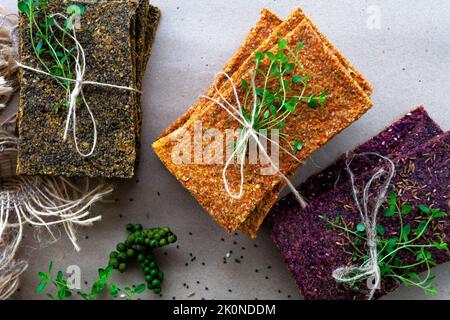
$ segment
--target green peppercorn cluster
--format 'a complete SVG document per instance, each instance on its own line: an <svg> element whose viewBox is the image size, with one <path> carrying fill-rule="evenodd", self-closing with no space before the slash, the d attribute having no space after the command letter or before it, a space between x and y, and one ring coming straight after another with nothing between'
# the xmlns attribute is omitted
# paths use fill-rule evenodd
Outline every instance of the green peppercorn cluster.
<svg viewBox="0 0 450 320"><path fill-rule="evenodd" d="M152 290L158 295L161 291L161 284L165 275L158 267L153 250L160 247L176 242L177 238L175 234L167 227L158 228L144 229L142 225L138 224L128 224L126 228L129 234L125 242L117 243L116 250L110 253L109 266L122 272L127 271L130 261L137 260L144 273L148 289Z"/></svg>

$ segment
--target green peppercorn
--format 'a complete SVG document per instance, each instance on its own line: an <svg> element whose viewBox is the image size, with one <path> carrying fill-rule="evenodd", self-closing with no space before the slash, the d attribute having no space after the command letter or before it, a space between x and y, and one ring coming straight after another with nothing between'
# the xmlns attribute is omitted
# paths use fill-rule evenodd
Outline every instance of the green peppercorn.
<svg viewBox="0 0 450 320"><path fill-rule="evenodd" d="M144 274L147 274L145 275L150 274L151 270L151 268L147 267L145 267L144 270Z"/></svg>
<svg viewBox="0 0 450 320"><path fill-rule="evenodd" d="M160 246L163 246L167 244L167 240L164 238L160 240L159 243Z"/></svg>
<svg viewBox="0 0 450 320"><path fill-rule="evenodd" d="M154 260L155 260L155 255L153 253L149 253L148 255L147 253L146 259L150 260L148 261L150 262Z"/></svg>
<svg viewBox="0 0 450 320"><path fill-rule="evenodd" d="M132 232L134 229L134 225L132 224L127 224L126 226L126 230L130 232Z"/></svg>
<svg viewBox="0 0 450 320"><path fill-rule="evenodd" d="M168 227L163 227L162 230L167 233L171 232L170 231L170 228Z"/></svg>
<svg viewBox="0 0 450 320"><path fill-rule="evenodd" d="M155 261L151 261L153 262L150 262L149 267L152 269L157 268L157 265Z"/></svg>
<svg viewBox="0 0 450 320"><path fill-rule="evenodd" d="M119 270L120 272L124 272L127 268L128 267L126 263L120 263L119 266Z"/></svg>
<svg viewBox="0 0 450 320"><path fill-rule="evenodd" d="M159 287L157 287L153 289L154 293L156 294L160 294L161 292L161 288Z"/></svg>
<svg viewBox="0 0 450 320"><path fill-rule="evenodd" d="M150 276L155 277L158 275L158 269L154 268L155 269L151 269L150 274L149 272Z"/></svg>
<svg viewBox="0 0 450 320"><path fill-rule="evenodd" d="M176 242L177 238L175 235L170 235L167 239L169 243L172 243Z"/></svg>
<svg viewBox="0 0 450 320"><path fill-rule="evenodd" d="M158 232L154 234L153 239L157 241L159 241L161 238L161 236L159 232Z"/></svg>
<svg viewBox="0 0 450 320"><path fill-rule="evenodd" d="M159 287L161 283L159 279L153 279L152 281L152 285L155 287Z"/></svg>
<svg viewBox="0 0 450 320"><path fill-rule="evenodd" d="M126 245L123 243L118 243L116 247L117 251L121 252L125 252L126 250Z"/></svg>
<svg viewBox="0 0 450 320"><path fill-rule="evenodd" d="M130 243L133 243L135 240L135 235L134 234L130 234L127 239Z"/></svg>
<svg viewBox="0 0 450 320"><path fill-rule="evenodd" d="M114 251L112 252L111 252L109 257L112 259L119 257L118 256L118 252Z"/></svg>
<svg viewBox="0 0 450 320"><path fill-rule="evenodd" d="M158 244L158 240L155 239L150 241L150 246L153 247L157 247L159 243Z"/></svg>
<svg viewBox="0 0 450 320"><path fill-rule="evenodd" d="M145 259L143 263L144 266L149 266L151 261L150 261L147 259Z"/></svg>
<svg viewBox="0 0 450 320"><path fill-rule="evenodd" d="M147 289L153 290L154 289L154 285L153 287L152 283L148 283L147 287L149 288Z"/></svg>
<svg viewBox="0 0 450 320"><path fill-rule="evenodd" d="M145 261L145 255L143 254L138 254L137 259L138 262L141 263Z"/></svg>
<svg viewBox="0 0 450 320"><path fill-rule="evenodd" d="M109 261L109 266L110 266L115 269L117 269L119 266L119 262L117 258L111 258Z"/></svg>
<svg viewBox="0 0 450 320"><path fill-rule="evenodd" d="M128 255L126 253L122 252L120 254L119 252L118 258L120 261L124 261L128 260Z"/></svg>
<svg viewBox="0 0 450 320"><path fill-rule="evenodd" d="M158 274L158 276L157 276L160 281L162 282L164 278L164 273L161 271L159 271Z"/></svg>
<svg viewBox="0 0 450 320"><path fill-rule="evenodd" d="M135 233L137 231L139 232L143 230L143 226L140 224L136 224L135 226L134 224L134 229Z"/></svg>
<svg viewBox="0 0 450 320"><path fill-rule="evenodd" d="M152 279L152 276L151 275L147 275L146 274L145 279L147 283L151 283Z"/></svg>
<svg viewBox="0 0 450 320"><path fill-rule="evenodd" d="M128 257L133 257L135 253L136 252L132 249L128 249L126 253Z"/></svg>

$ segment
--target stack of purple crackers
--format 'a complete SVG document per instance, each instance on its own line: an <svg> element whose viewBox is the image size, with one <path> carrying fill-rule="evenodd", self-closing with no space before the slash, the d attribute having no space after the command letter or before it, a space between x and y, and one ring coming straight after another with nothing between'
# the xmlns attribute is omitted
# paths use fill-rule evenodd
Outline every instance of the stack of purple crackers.
<svg viewBox="0 0 450 320"><path fill-rule="evenodd" d="M301 291L306 299L365 299L368 292L351 290L347 285L336 282L331 275L335 269L349 264L349 256L339 245L342 241L342 236L334 230L327 230L319 216L325 216L332 220L339 216L354 224L360 223L360 216L355 207L350 180L345 163L348 156L343 155L332 165L320 173L310 178L297 189L308 201L308 207L302 210L292 195L280 200L271 212L270 219L272 226L272 238L280 250ZM354 150L352 154L377 153L391 159L396 167L396 174L392 182L393 186L391 190L397 193L400 203L410 203L414 209L424 202L448 213L449 203L449 185L450 137L448 132L444 133L421 107L411 112L370 140ZM378 157L368 155L353 158L351 169L355 176L356 185L361 186L382 166L386 164ZM440 223L440 234L446 242L450 242L450 219L448 215ZM375 299L395 289L399 284L392 281L383 281L381 289L377 291ZM432 253L437 263L450 262L450 253L437 250ZM413 210L405 219L405 223L414 223L414 218L418 213ZM384 225L387 230L398 230L397 220L392 219L389 226Z"/></svg>

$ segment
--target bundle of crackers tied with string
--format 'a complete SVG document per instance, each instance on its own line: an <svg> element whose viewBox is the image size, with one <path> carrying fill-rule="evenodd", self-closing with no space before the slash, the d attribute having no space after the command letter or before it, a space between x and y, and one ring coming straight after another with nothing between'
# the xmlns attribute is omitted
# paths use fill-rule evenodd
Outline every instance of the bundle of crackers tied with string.
<svg viewBox="0 0 450 320"><path fill-rule="evenodd" d="M305 209L300 208L291 194L283 198L273 208L269 216L272 226L272 237L281 252L301 291L306 299L338 300L378 299L402 285L413 287L424 292L428 296L437 294L440 286L435 286L436 278L431 268L450 261L450 242L449 191L450 137L448 132L444 132L429 116L423 107L419 107L389 126L380 133L348 154L343 155L333 164L319 173L311 177L297 189L308 199L310 206Z"/></svg>
<svg viewBox="0 0 450 320"><path fill-rule="evenodd" d="M304 160L366 112L373 105L369 97L373 88L364 78L303 13L301 9L296 8L284 22L268 10L263 10L260 19L250 32L239 49L217 77L215 82L198 102L161 134L153 146L159 158L169 170L215 220L229 232L239 230L254 238L265 217L286 185L295 190L289 180ZM300 206L305 206L301 194L295 193ZM228 139L227 132L235 132L234 139ZM220 140L218 132L224 133L225 138ZM257 156L254 162L255 149Z"/></svg>
<svg viewBox="0 0 450 320"><path fill-rule="evenodd" d="M20 108L18 118L18 128L20 136L17 169L18 174L28 175L77 176L117 178L129 178L134 175L140 141L142 83L160 15L160 11L146 0L100 1L24 0L18 2L20 15L19 26Z"/></svg>

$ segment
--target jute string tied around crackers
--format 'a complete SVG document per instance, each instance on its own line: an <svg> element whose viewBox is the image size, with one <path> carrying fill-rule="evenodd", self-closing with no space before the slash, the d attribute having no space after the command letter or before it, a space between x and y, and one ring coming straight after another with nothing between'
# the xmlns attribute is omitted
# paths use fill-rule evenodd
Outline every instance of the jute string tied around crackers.
<svg viewBox="0 0 450 320"><path fill-rule="evenodd" d="M392 160L377 153L368 152L355 155L350 159L346 161L346 168L349 174L351 181L353 198L361 218L361 223L364 224L367 236L367 242L368 252L370 259L360 266L352 266L340 267L334 270L332 274L333 278L338 282L347 283L365 279L374 280L370 285L368 299L372 299L381 282L381 273L378 263L377 240L377 218L380 208L386 200L386 194L389 189L392 180L395 175L395 166ZM355 184L355 180L354 175L350 168L351 161L357 156L367 156L370 155L376 156L384 160L388 163L388 169L381 168L374 174L363 188L362 193L362 199L359 198L359 191ZM369 198L372 191L372 186L375 181L379 181L382 177L386 177L380 188L380 190L375 197L375 202L371 210L369 208Z"/></svg>
<svg viewBox="0 0 450 320"><path fill-rule="evenodd" d="M252 116L250 121L246 119L243 113L243 108L238 95L236 86L230 76L227 73L219 72L216 78L223 76L228 80L232 88L236 103L235 106L225 98L220 91L217 85L219 81L215 81L215 91L223 102L208 96L203 95L200 97L212 101L229 114L237 121L241 124L243 129L234 150L227 160L222 173L224 185L228 195L234 199L241 199L243 194L244 178L244 170L245 160L250 139L255 141L260 151L267 160L271 167L281 178L291 190L293 194L302 207L306 207L306 202L296 189L289 179L282 173L277 165L273 162L266 149L258 138L260 137L269 141L285 152L299 163L303 163L295 155L275 141L260 133L254 129L254 119L258 111L256 90L253 76L251 79L251 84L253 96ZM234 161L236 157L240 166L240 184L238 194L231 191L227 176L227 171Z"/></svg>
<svg viewBox="0 0 450 320"><path fill-rule="evenodd" d="M86 68L86 61L85 52L81 44L78 40L74 26L70 29L72 33L67 32L54 18L53 23L57 28L74 41L76 47L75 68L75 79L72 79L54 75L44 71L16 62L18 66L24 69L48 76L57 79L72 82L74 83L74 87L68 98L68 107L69 107L66 119L63 140L65 142L67 138L71 123L75 147L79 155L83 157L89 157L94 153L97 142L97 125L92 111L87 101L83 92L83 85L93 85L136 92L142 94L140 90L130 87L111 84L84 80ZM77 137L76 111L77 105L77 99L80 95L89 114L93 128L93 140L91 148L89 152L85 153L80 150ZM52 18L57 17L65 19L69 19L65 15L58 13L49 16Z"/></svg>

